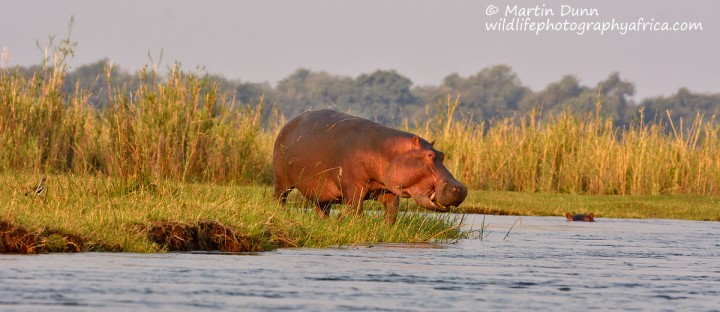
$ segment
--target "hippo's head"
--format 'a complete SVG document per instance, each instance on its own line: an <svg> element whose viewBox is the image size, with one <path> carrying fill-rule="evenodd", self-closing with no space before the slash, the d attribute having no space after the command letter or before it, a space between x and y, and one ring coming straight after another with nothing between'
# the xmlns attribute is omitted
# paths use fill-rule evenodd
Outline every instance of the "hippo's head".
<svg viewBox="0 0 720 312"><path fill-rule="evenodd" d="M411 197L423 208L439 211L448 211L450 206L459 206L467 196L467 188L459 182L453 176L443 164L444 154L434 148L433 144L416 136L410 138L403 138L395 141L392 155L389 164L386 187L396 195L407 198Z"/></svg>

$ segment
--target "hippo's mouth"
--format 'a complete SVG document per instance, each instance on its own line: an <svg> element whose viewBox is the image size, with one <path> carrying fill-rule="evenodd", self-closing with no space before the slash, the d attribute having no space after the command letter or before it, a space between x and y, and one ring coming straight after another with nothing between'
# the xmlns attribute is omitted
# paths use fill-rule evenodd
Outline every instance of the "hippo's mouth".
<svg viewBox="0 0 720 312"><path fill-rule="evenodd" d="M449 210L449 207L447 207L443 205L439 202L435 200L435 196L436 194L434 191L430 196L429 198L435 206L438 209L436 210L442 211L444 212Z"/></svg>
<svg viewBox="0 0 720 312"><path fill-rule="evenodd" d="M430 196L424 195L414 196L413 199L422 207L426 209L443 212L449 211L449 207L443 205L436 200L436 194L434 191Z"/></svg>

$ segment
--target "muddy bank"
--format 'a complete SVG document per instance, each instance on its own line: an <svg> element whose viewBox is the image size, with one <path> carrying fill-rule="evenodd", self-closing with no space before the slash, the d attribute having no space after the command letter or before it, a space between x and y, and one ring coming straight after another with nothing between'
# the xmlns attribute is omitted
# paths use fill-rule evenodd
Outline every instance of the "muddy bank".
<svg viewBox="0 0 720 312"><path fill-rule="evenodd" d="M149 240L165 248L169 251L213 251L236 252L257 252L272 249L267 244L271 235L268 233L263 233L263 235L253 236L241 234L236 230L221 223L216 221L200 221L194 224L177 221L157 221L147 228Z"/></svg>
<svg viewBox="0 0 720 312"><path fill-rule="evenodd" d="M0 253L18 253L27 254L53 252L78 252L84 250L84 240L79 236L52 230L44 230L32 232L27 230L25 227L6 221L0 221Z"/></svg>
<svg viewBox="0 0 720 312"><path fill-rule="evenodd" d="M200 221L193 223L189 223L178 221L156 221L148 226L139 224L132 227L141 233L146 235L149 241L158 245L158 250L173 251L212 251L235 252L255 252L271 250L281 246L271 242L271 233L267 232L257 235L246 235L233 228L216 221ZM0 221L0 253L11 253L30 254L56 252L79 252L100 250L105 251L124 251L117 246L105 246L101 243L93 242L91 238L85 238L69 233L43 229L35 231L29 230L23 226L7 221Z"/></svg>

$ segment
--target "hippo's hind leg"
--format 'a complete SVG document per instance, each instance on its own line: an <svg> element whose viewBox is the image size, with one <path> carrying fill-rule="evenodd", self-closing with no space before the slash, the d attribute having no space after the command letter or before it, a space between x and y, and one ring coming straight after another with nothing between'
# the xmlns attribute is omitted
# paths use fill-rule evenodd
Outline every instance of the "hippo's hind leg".
<svg viewBox="0 0 720 312"><path fill-rule="evenodd" d="M387 193L382 194L377 197L377 200L381 203L386 207L385 218L385 222L393 225L396 221L397 217L400 198L394 194L389 192L385 192Z"/></svg>
<svg viewBox="0 0 720 312"><path fill-rule="evenodd" d="M278 200L280 205L283 207L285 207L287 200L288 195L292 190L295 187L289 187L284 184L279 182L279 179L275 178L274 193L274 197Z"/></svg>

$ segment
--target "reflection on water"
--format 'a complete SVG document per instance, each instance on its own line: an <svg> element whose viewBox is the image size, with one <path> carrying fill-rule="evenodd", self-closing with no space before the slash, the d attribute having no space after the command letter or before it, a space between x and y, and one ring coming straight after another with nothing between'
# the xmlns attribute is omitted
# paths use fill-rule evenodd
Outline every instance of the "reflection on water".
<svg viewBox="0 0 720 312"><path fill-rule="evenodd" d="M503 238L518 217L486 216L485 223L490 223L485 240L467 240L440 248L424 248L422 244L403 249L397 245L366 246L328 249L289 249L253 255L193 254L128 254L96 253L33 255L0 255L0 310L148 310L382 310L405 311L446 309L453 311L550 309L554 310L619 309L719 310L720 301L720 223L660 220L599 219L596 223L568 222L562 217L523 217L515 224L507 238Z"/></svg>

